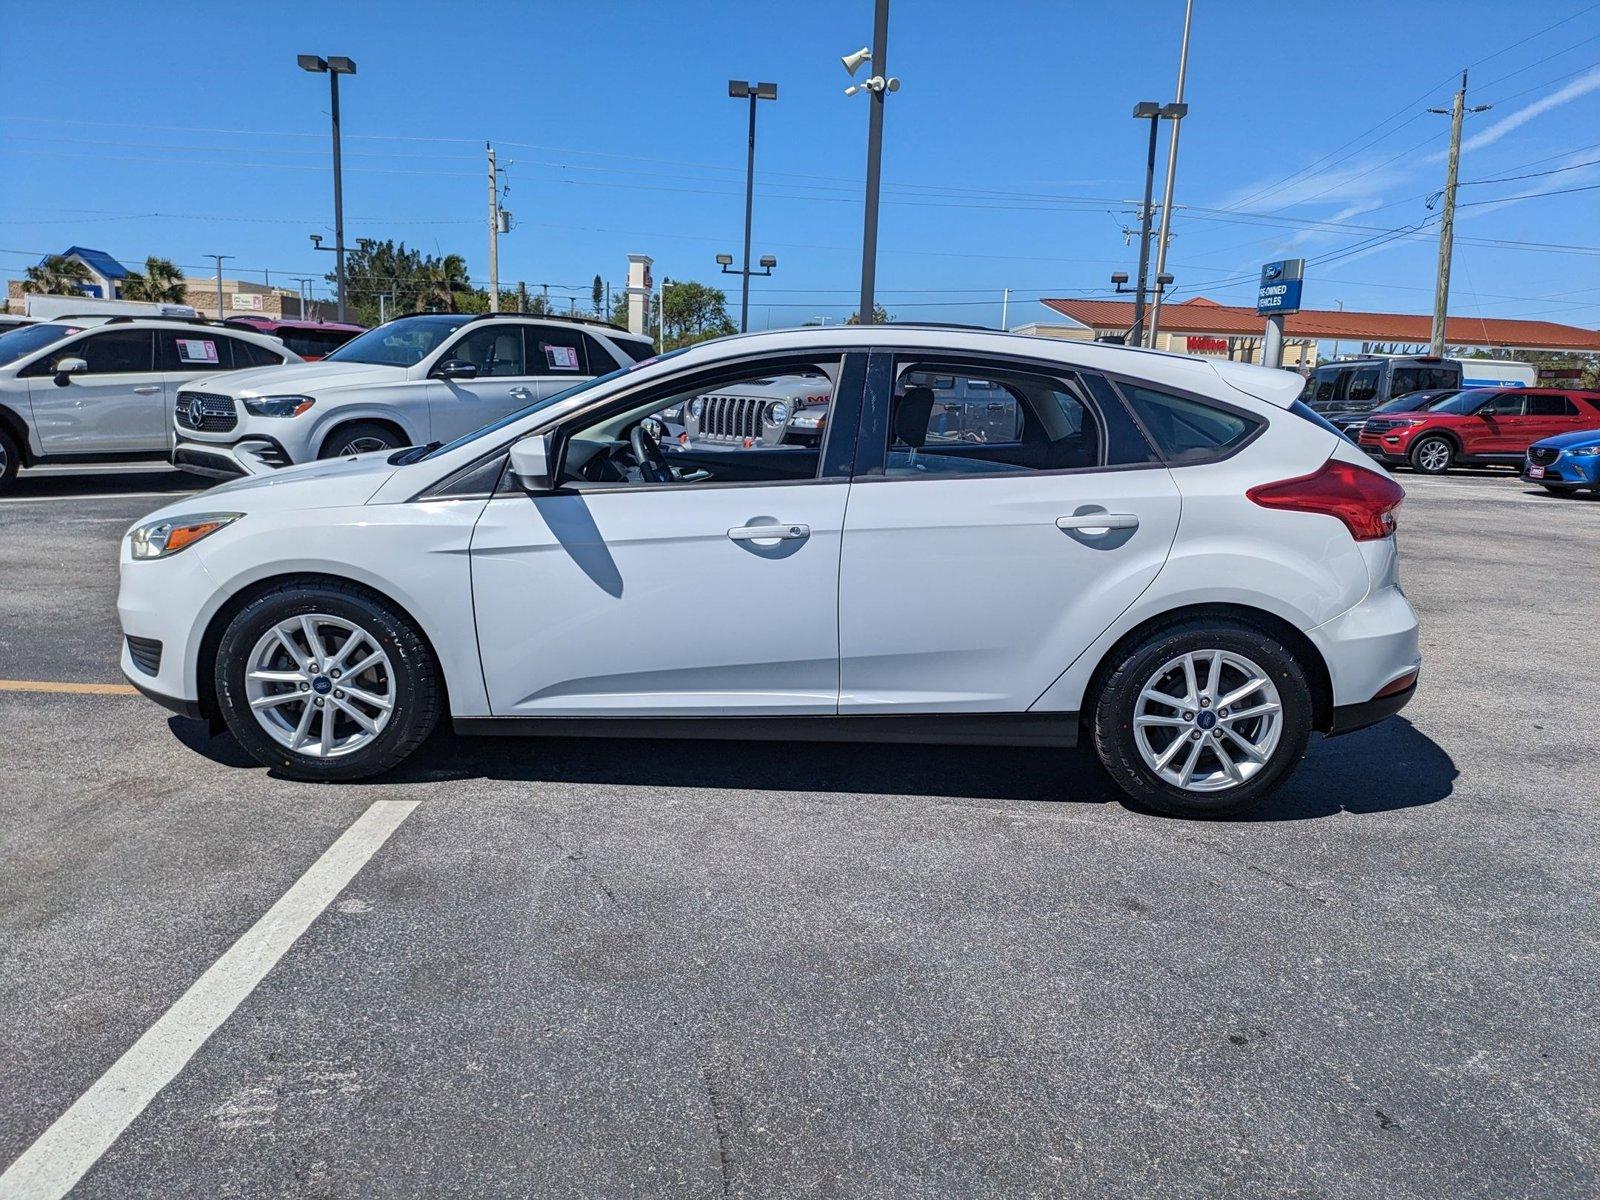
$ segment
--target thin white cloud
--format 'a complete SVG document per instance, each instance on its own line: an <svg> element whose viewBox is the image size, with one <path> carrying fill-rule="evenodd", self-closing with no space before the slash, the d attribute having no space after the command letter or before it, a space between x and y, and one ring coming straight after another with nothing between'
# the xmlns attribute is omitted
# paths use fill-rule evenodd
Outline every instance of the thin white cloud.
<svg viewBox="0 0 1600 1200"><path fill-rule="evenodd" d="M1547 112L1600 89L1600 66L1554 92L1497 121L1462 142L1462 152L1469 152L1491 144ZM1442 162L1447 156L1447 152L1439 152L1429 157L1431 162Z"/></svg>

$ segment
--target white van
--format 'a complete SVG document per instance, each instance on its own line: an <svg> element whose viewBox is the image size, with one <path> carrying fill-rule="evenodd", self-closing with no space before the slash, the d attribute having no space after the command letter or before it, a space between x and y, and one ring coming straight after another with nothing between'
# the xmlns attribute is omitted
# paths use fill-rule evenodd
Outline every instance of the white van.
<svg viewBox="0 0 1600 1200"><path fill-rule="evenodd" d="M64 317L95 315L111 315L196 318L200 315L195 308L187 304L98 298L80 295L74 296L52 295L27 295L24 300L25 315L33 319L52 320Z"/></svg>

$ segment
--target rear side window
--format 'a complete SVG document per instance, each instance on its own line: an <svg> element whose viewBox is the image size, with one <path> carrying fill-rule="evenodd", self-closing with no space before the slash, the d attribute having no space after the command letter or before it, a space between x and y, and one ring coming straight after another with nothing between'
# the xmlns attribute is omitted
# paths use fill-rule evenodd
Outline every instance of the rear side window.
<svg viewBox="0 0 1600 1200"><path fill-rule="evenodd" d="M634 362L642 362L654 356L657 352L653 344L647 341L621 337L613 339L615 345Z"/></svg>
<svg viewBox="0 0 1600 1200"><path fill-rule="evenodd" d="M1374 401L1378 393L1379 371L1377 367L1357 369L1351 376L1347 393L1347 400L1352 404L1365 404Z"/></svg>
<svg viewBox="0 0 1600 1200"><path fill-rule="evenodd" d="M1565 396L1555 395L1536 395L1527 397L1527 416L1577 416L1577 410L1572 401Z"/></svg>
<svg viewBox="0 0 1600 1200"><path fill-rule="evenodd" d="M282 356L265 346L252 342L241 340L233 340L234 361L236 368L276 365L284 361Z"/></svg>
<svg viewBox="0 0 1600 1200"><path fill-rule="evenodd" d="M1259 421L1243 414L1144 386L1123 383L1121 388L1144 430L1167 462L1177 464L1207 461L1222 457L1248 440L1259 427Z"/></svg>
<svg viewBox="0 0 1600 1200"><path fill-rule="evenodd" d="M166 371L192 373L207 371L224 371L234 369L235 363L233 352L235 340L205 329L183 330L162 329L156 332L159 368Z"/></svg>
<svg viewBox="0 0 1600 1200"><path fill-rule="evenodd" d="M581 378L585 375L603 373L589 370L586 364L585 338L579 331L538 326L529 326L525 328L527 345L527 373L532 376Z"/></svg>
<svg viewBox="0 0 1600 1200"><path fill-rule="evenodd" d="M586 349L589 373L596 375L608 373L623 364L617 362L614 355L595 338L585 333L583 339Z"/></svg>

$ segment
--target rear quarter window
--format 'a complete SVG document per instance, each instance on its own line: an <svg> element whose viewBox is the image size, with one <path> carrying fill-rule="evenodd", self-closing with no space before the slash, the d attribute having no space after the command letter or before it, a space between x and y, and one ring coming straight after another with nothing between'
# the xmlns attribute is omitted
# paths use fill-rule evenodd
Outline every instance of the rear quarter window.
<svg viewBox="0 0 1600 1200"><path fill-rule="evenodd" d="M1146 433L1166 462L1174 465L1208 461L1224 457L1249 440L1261 425L1256 418L1189 398L1134 384L1123 383L1119 386Z"/></svg>

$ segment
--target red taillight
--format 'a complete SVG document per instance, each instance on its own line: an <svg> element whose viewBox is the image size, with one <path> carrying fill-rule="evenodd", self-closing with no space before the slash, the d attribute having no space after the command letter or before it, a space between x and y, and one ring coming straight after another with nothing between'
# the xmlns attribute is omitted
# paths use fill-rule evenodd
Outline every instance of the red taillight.
<svg viewBox="0 0 1600 1200"><path fill-rule="evenodd" d="M1263 507L1321 514L1336 517L1346 525L1355 540L1374 540L1389 536L1396 528L1395 512L1405 495L1403 489L1391 479L1374 471L1336 459L1330 459L1313 474L1253 487L1246 492L1247 499Z"/></svg>

